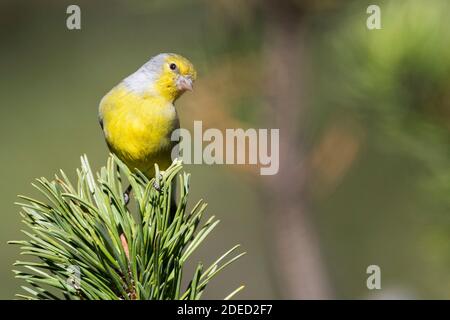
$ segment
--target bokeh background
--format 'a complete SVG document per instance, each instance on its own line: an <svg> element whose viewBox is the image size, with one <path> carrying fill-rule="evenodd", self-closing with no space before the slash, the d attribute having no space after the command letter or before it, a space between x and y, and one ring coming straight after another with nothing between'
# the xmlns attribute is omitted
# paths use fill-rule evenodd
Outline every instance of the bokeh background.
<svg viewBox="0 0 450 320"><path fill-rule="evenodd" d="M11 299L19 290L20 282L13 278L12 264L19 256L19 248L5 244L9 240L23 238L16 194L37 195L30 183L37 177L50 177L61 168L73 177L81 154L87 154L94 169L104 165L108 152L97 121L97 106L103 94L158 52L176 52L190 58L198 68L199 76L194 93L185 94L177 103L182 126L190 129L194 120L202 120L205 128L280 128L280 173L272 177L258 175L258 167L187 165L184 169L192 173L191 204L202 197L209 203L209 211L223 221L194 258L209 262L235 243L241 243L248 254L215 280L207 290L205 298L222 298L241 283L247 287L238 297L254 299L338 298L347 299L384 298L450 299L450 24L450 2L446 0L344 1L332 0L174 1L0 0L0 196L1 210L0 237L0 298ZM66 8L70 3L81 6L82 30L69 31L66 27ZM383 289L370 291L366 286L366 267L372 264L380 265ZM382 30L366 29L368 4L378 4L381 9Z"/></svg>

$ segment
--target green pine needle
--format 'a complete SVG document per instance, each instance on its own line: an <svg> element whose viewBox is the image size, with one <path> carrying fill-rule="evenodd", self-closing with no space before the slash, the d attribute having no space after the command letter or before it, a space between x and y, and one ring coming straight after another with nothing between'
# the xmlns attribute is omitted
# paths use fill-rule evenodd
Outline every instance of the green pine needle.
<svg viewBox="0 0 450 320"><path fill-rule="evenodd" d="M186 212L186 208L189 189L189 175L181 172L182 164L177 160L161 175L156 166L157 182L154 178L149 181L143 174L131 172L120 160L111 155L106 166L95 177L90 167L86 155L81 158L81 169L77 170L78 182L73 186L63 171L51 181L41 177L34 186L47 198L44 202L20 195L24 203L20 203L24 223L28 229L23 231L28 240L8 242L20 246L22 255L30 256L35 261L18 261L13 265L21 270L14 270L16 278L23 279L28 285L20 287L25 291L17 297L28 299L110 299L114 300L137 299L141 300L156 299L199 299L210 281L224 268L244 254L234 254L240 245L235 246L206 268L199 263L187 287L182 290L183 269L189 257L205 240L219 222L213 215L202 225L206 204L200 200L191 212ZM174 181L178 182L181 188L176 211L171 202ZM133 188L129 206L125 204L123 193L129 183ZM243 285L228 295L227 300L241 290Z"/></svg>

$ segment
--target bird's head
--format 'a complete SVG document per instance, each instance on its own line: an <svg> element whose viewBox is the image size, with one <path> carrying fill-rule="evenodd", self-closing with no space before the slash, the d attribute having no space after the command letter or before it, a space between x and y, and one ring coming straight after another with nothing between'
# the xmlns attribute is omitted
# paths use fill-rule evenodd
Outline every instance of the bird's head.
<svg viewBox="0 0 450 320"><path fill-rule="evenodd" d="M193 84L196 79L197 73L192 63L185 58L179 55L171 53L162 53L152 58L137 71L133 74L124 80L126 86L135 92L146 95L159 96L172 102L181 96L184 92L193 90Z"/></svg>

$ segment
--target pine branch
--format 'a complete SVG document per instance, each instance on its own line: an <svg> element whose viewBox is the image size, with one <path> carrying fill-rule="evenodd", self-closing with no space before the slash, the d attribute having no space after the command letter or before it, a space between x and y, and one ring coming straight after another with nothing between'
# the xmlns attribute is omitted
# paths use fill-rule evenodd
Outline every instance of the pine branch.
<svg viewBox="0 0 450 320"><path fill-rule="evenodd" d="M95 177L89 165L87 157L83 155L81 169L77 170L78 181L75 187L63 172L52 181L42 178L34 185L46 198L45 203L22 195L23 203L18 203L22 208L23 223L29 228L24 233L28 240L8 242L21 245L21 254L33 257L32 261L17 261L14 265L20 270L14 270L15 276L28 284L22 287L25 292L16 296L28 299L199 299L210 281L225 267L245 253L236 254L238 244L205 269L200 262L187 288L182 291L183 269L189 257L220 222L213 216L202 224L207 204L200 200L191 212L186 212L189 188L189 175L181 172L182 164L176 160L162 176L156 169L158 181L148 179L140 173L133 173L113 155ZM172 182L177 178L181 188L177 209L170 207L173 190ZM132 185L130 204L125 204L123 185ZM242 289L240 287L229 295L227 299Z"/></svg>

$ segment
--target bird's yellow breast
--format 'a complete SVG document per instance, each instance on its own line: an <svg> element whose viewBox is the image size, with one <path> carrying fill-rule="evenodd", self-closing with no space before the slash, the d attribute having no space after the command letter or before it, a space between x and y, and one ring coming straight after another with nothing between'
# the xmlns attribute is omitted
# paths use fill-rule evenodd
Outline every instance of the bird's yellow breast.
<svg viewBox="0 0 450 320"><path fill-rule="evenodd" d="M158 164L163 171L171 164L170 154L174 144L170 139L173 131L179 127L176 111L172 103L163 97L144 95L131 92L125 85L119 84L106 95L100 103L99 112L106 140L110 149L114 153L131 168L137 168L150 177L153 175L154 162Z"/></svg>

